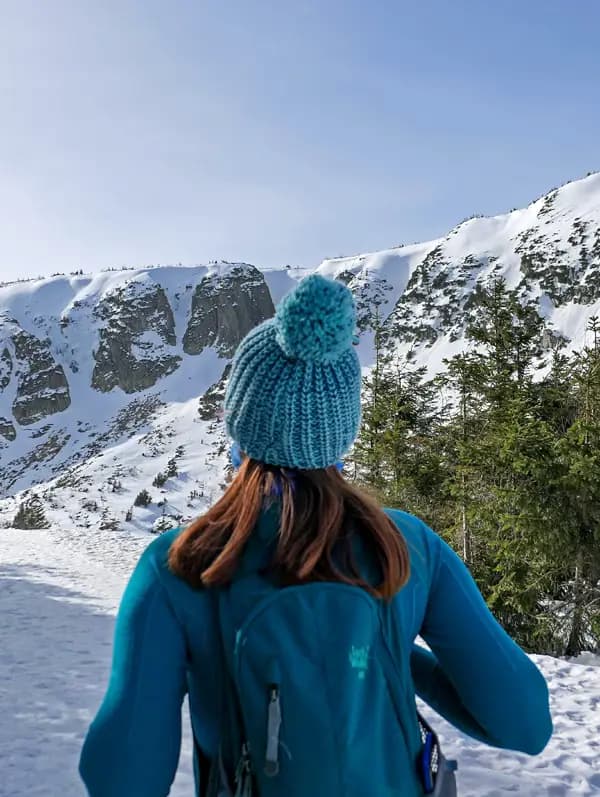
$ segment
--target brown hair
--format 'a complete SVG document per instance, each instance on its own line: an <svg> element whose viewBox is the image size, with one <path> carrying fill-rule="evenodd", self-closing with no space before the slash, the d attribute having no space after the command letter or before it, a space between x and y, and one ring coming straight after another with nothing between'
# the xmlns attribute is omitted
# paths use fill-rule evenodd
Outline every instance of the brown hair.
<svg viewBox="0 0 600 797"><path fill-rule="evenodd" d="M377 597L390 599L406 584L410 571L407 544L397 527L373 497L345 479L335 466L320 469L291 471L245 457L240 468L225 493L206 513L195 520L176 538L169 551L169 568L193 587L225 585L231 581L241 555L264 506L279 483L281 496L281 516L276 549L272 564L285 582L299 584L314 581L335 581L361 587ZM377 585L370 584L361 574L353 558L352 531L360 535L376 562L381 579Z"/></svg>

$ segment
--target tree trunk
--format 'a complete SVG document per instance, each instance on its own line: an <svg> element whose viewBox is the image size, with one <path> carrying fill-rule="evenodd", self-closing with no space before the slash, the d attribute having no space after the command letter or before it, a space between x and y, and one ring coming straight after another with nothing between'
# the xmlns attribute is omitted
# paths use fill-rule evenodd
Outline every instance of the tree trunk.
<svg viewBox="0 0 600 797"><path fill-rule="evenodd" d="M469 566L471 562L471 537L467 522L466 503L464 496L465 492L465 477L463 473L461 477L462 481L462 491L463 497L461 503L461 531L462 541L463 561Z"/></svg>
<svg viewBox="0 0 600 797"><path fill-rule="evenodd" d="M583 562L583 556L581 551L579 551L576 558L574 582L573 609L570 631L565 653L568 656L576 656L582 651L584 640L584 603L585 593L582 570Z"/></svg>
<svg viewBox="0 0 600 797"><path fill-rule="evenodd" d="M466 499L466 479L464 469L461 474L461 524L462 538L463 560L469 566L471 562L471 537L467 522ZM467 441L467 394L466 385L463 385L461 400L462 432L463 456Z"/></svg>

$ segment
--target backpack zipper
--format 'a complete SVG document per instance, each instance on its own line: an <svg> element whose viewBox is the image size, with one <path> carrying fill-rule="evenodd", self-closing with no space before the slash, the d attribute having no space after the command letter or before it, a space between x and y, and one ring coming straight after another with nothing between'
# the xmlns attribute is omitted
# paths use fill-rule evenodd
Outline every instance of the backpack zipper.
<svg viewBox="0 0 600 797"><path fill-rule="evenodd" d="M250 752L249 743L243 742L240 758L235 773L235 782L236 788L234 797L251 797L252 791L252 782L251 769Z"/></svg>

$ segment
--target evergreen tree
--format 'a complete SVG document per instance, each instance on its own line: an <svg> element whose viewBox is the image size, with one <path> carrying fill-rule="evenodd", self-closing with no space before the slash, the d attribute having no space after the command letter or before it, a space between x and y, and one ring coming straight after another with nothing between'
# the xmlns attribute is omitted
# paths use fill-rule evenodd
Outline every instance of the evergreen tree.
<svg viewBox="0 0 600 797"><path fill-rule="evenodd" d="M14 528L23 529L37 529L50 527L45 516L43 504L40 498L36 495L32 495L23 501L20 505L12 524Z"/></svg>
<svg viewBox="0 0 600 797"><path fill-rule="evenodd" d="M470 568L491 608L507 630L528 650L563 655L600 647L600 324L597 318L590 319L590 344L576 356L564 355L561 339L548 330L533 303L523 301L499 279L486 288L479 288L469 310L467 333L470 350L445 362L446 371L429 383L424 372L393 353L390 340L383 341L378 317L374 335L375 364L364 384L363 424L354 450L357 478L371 486L383 502L418 514L454 545ZM538 377L548 358L549 366L543 379Z"/></svg>
<svg viewBox="0 0 600 797"><path fill-rule="evenodd" d="M162 488L168 479L168 475L163 472L159 472L155 477L152 483L152 485L158 488Z"/></svg>
<svg viewBox="0 0 600 797"><path fill-rule="evenodd" d="M487 501L478 507L481 532L485 535L489 557L488 579L484 591L491 606L507 630L527 649L533 650L553 645L552 621L548 601L555 575L555 562L565 556L559 521L560 514L555 485L557 466L554 435L546 422L531 415L527 408L514 402L512 414L489 428L480 446L482 469L488 492Z"/></svg>
<svg viewBox="0 0 600 797"><path fill-rule="evenodd" d="M465 363L459 359L448 371L457 371L469 382L471 405L476 407L458 447L458 466L453 474L454 494L461 496L463 525L466 533L465 551L470 557L469 563L492 607L507 629L525 646L532 648L542 626L543 596L551 572L545 536L548 527L544 480L553 458L553 433L539 413L539 397L534 381L535 372L543 365L545 325L532 302L522 303L516 291L508 290L503 280L495 280L488 289L481 289L467 329L467 337L477 348Z"/></svg>
<svg viewBox="0 0 600 797"><path fill-rule="evenodd" d="M557 437L564 435L576 419L578 410L574 388L573 359L563 353L560 346L552 352L550 369L546 377L535 384L539 415L545 419L552 427Z"/></svg>
<svg viewBox="0 0 600 797"><path fill-rule="evenodd" d="M384 421L381 437L381 450L383 469L385 476L385 493L389 504L399 506L408 506L432 525L436 522L436 511L439 507L438 494L443 481L440 453L434 443L434 436L437 420L435 383L426 381L426 368L416 368L399 355L387 361L382 377L381 402Z"/></svg>
<svg viewBox="0 0 600 797"><path fill-rule="evenodd" d="M148 506L151 502L151 497L149 493L145 488L139 492L134 501L134 506Z"/></svg>
<svg viewBox="0 0 600 797"><path fill-rule="evenodd" d="M436 379L441 390L450 392L444 403L445 424L440 428L438 436L444 457L444 469L445 491L449 508L449 514L446 520L447 535L457 548L466 564L475 567L475 558L473 526L476 507L483 489L476 465L476 446L483 424L483 417L481 401L481 389L482 369L478 358L471 353L457 355L450 360L445 360L446 371Z"/></svg>
<svg viewBox="0 0 600 797"><path fill-rule="evenodd" d="M388 358L383 348L383 329L379 309L377 307L373 324L374 364L369 374L363 378L362 391L362 414L360 434L353 448L353 456L356 477L381 494L385 486L383 471L382 434L385 423L385 404L383 388L383 374Z"/></svg>
<svg viewBox="0 0 600 797"><path fill-rule="evenodd" d="M488 288L479 288L475 293L466 334L467 339L478 346L483 378L481 382L485 397L492 406L501 407L507 396L531 388L531 371L543 366L545 325L537 310L535 303L531 300L523 302L516 291L508 289L503 279L495 279Z"/></svg>
<svg viewBox="0 0 600 797"><path fill-rule="evenodd" d="M593 633L600 639L600 340L596 318L591 318L589 327L592 337L592 343L575 356L573 373L576 400L578 409L575 421L557 444L562 466L560 483L563 506L562 522L569 549L569 556L564 558L569 564L570 576L563 589L569 609L569 634L565 650L568 655L574 655L585 648L588 634Z"/></svg>

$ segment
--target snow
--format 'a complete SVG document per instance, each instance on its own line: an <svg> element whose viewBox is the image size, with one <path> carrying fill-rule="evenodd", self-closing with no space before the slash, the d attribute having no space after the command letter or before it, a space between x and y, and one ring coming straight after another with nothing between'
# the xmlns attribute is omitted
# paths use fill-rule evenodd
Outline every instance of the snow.
<svg viewBox="0 0 600 797"><path fill-rule="evenodd" d="M84 797L85 792L76 770L83 737L104 693L110 666L114 618L125 583L139 556L152 537L148 533L99 531L82 532L56 529L25 531L7 529L0 531L0 637L4 643L0 652L0 757L2 761L1 797ZM440 735L446 755L458 758L460 797L497 797L509 793L524 797L593 795L600 792L600 657L585 654L572 661L533 656L549 682L555 733L546 750L536 758L486 747L459 733L424 706L420 706ZM184 712L184 743L172 797L188 797L193 793L189 723Z"/></svg>
<svg viewBox="0 0 600 797"><path fill-rule="evenodd" d="M586 665L594 667L600 667L600 656L590 652L586 651L581 653L575 657L571 657L569 660L575 663Z"/></svg>
<svg viewBox="0 0 600 797"><path fill-rule="evenodd" d="M354 275L369 279L374 276L387 282L393 288L388 294L382 307L389 312L403 292L414 270L427 254L442 242L442 238L425 243L395 248L378 252L350 257L331 259L323 261L317 271L327 277L334 278L344 271L350 272Z"/></svg>
<svg viewBox="0 0 600 797"><path fill-rule="evenodd" d="M0 656L0 703L3 709L0 724L0 797L83 797L85 790L77 775L77 763L84 734L101 701L110 666L114 617L125 582L135 562L150 539L149 535L103 532L81 537L41 530L37 531L3 531L0 540L0 637L4 642ZM179 797L193 794L190 737L186 727L182 764L172 795Z"/></svg>
<svg viewBox="0 0 600 797"><path fill-rule="evenodd" d="M150 359L154 359L159 356L172 352L172 348L166 345L160 334L153 330L147 330L142 333L138 334L131 348L132 353L136 360L142 360L146 358Z"/></svg>
<svg viewBox="0 0 600 797"><path fill-rule="evenodd" d="M263 274L271 295L274 305L277 305L286 294L296 285L298 280L296 271L288 270L277 270L273 269L269 270L264 269Z"/></svg>
<svg viewBox="0 0 600 797"><path fill-rule="evenodd" d="M459 794L466 797L498 797L509 793L532 797L547 795L554 797L597 794L600 790L600 657L589 654L581 663L534 655L533 659L543 672L549 685L551 710L554 724L553 736L543 753L533 757L484 746L457 731L422 703L420 707L441 736L444 751L447 756L458 760Z"/></svg>

